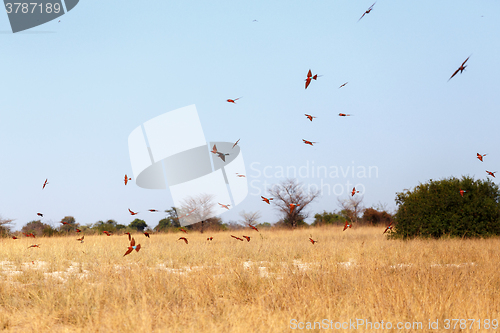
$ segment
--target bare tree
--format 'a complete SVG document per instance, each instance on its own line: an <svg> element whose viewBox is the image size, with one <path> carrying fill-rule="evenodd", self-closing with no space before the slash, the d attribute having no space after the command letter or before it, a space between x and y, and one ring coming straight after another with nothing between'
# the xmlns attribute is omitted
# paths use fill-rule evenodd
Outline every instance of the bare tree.
<svg viewBox="0 0 500 333"><path fill-rule="evenodd" d="M285 179L284 181L271 187L268 191L273 197L273 203L282 214L284 218L283 220L286 225L292 228L297 227L298 223L304 220L308 216L304 209L319 196L319 190L311 191L311 190L307 193L303 190L302 185L295 179Z"/></svg>
<svg viewBox="0 0 500 333"><path fill-rule="evenodd" d="M342 212L345 216L347 218L351 220L351 222L357 222L359 217L363 213L365 208L362 203L364 196L358 195L356 196L349 196L345 199L338 198L338 205L342 208Z"/></svg>
<svg viewBox="0 0 500 333"><path fill-rule="evenodd" d="M183 219L185 225L194 223L206 220L214 215L215 202L213 201L215 196L211 194L207 194L203 193L195 197L188 197L183 200L180 207L177 210L177 214L179 219Z"/></svg>
<svg viewBox="0 0 500 333"><path fill-rule="evenodd" d="M239 214L242 218L242 220L244 224L249 225L249 224L252 225L258 221L261 217L261 214L258 212L251 212L247 213L244 211L243 211Z"/></svg>
<svg viewBox="0 0 500 333"><path fill-rule="evenodd" d="M11 219L3 219L0 215L0 236L8 236L6 235L10 232L10 228L12 227L11 223L15 220Z"/></svg>

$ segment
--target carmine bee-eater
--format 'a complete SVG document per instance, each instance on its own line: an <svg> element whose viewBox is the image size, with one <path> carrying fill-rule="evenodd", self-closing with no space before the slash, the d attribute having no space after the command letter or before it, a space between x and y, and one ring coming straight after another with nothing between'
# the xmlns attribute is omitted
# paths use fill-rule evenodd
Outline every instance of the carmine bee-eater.
<svg viewBox="0 0 500 333"><path fill-rule="evenodd" d="M460 189L459 192L462 197L464 196L462 195L468 191Z"/></svg>
<svg viewBox="0 0 500 333"><path fill-rule="evenodd" d="M41 244L33 244L35 245L31 245L27 248L36 248L34 247L38 248L41 247L39 245Z"/></svg>
<svg viewBox="0 0 500 333"><path fill-rule="evenodd" d="M259 231L256 227L251 224L248 224L248 226L257 231L258 233Z"/></svg>
<svg viewBox="0 0 500 333"><path fill-rule="evenodd" d="M158 212L158 210L154 209L150 209L147 211L154 212Z"/></svg>
<svg viewBox="0 0 500 333"><path fill-rule="evenodd" d="M495 178L496 178L494 174L497 172L495 171L496 172L491 172L486 170L486 171L488 174L489 175Z"/></svg>
<svg viewBox="0 0 500 333"><path fill-rule="evenodd" d="M461 64L461 65L452 75L449 79L448 82L452 78L460 71L461 74L465 69L468 66L464 66L465 64L468 60L470 56Z"/></svg>
<svg viewBox="0 0 500 333"><path fill-rule="evenodd" d="M218 151L215 144L214 144L213 148L211 152L215 154L219 157L225 162L225 156L227 156L230 154L226 153L226 154L219 152Z"/></svg>
<svg viewBox="0 0 500 333"><path fill-rule="evenodd" d="M304 115L312 122L313 118L315 118L317 117L307 114Z"/></svg>
<svg viewBox="0 0 500 333"><path fill-rule="evenodd" d="M347 221L346 220L345 225L343 229L344 232L347 228L351 228L352 226L352 224Z"/></svg>
<svg viewBox="0 0 500 333"><path fill-rule="evenodd" d="M80 229L76 228L75 232L79 233L82 231Z"/></svg>
<svg viewBox="0 0 500 333"><path fill-rule="evenodd" d="M241 236L244 237L249 243L250 239L250 236L244 236L245 235Z"/></svg>
<svg viewBox="0 0 500 333"><path fill-rule="evenodd" d="M237 145L240 140L239 138L234 144L233 143L232 149Z"/></svg>
<svg viewBox="0 0 500 333"><path fill-rule="evenodd" d="M339 85L339 89L347 85L349 83L347 82L345 83L340 86Z"/></svg>
<svg viewBox="0 0 500 333"><path fill-rule="evenodd" d="M318 241L311 239L313 238L309 238L309 240L313 245Z"/></svg>
<svg viewBox="0 0 500 333"><path fill-rule="evenodd" d="M261 196L262 200L263 201L269 204L270 204L270 200L273 200L273 198L268 198Z"/></svg>
<svg viewBox="0 0 500 333"><path fill-rule="evenodd" d="M353 196L357 193L359 193L359 189L357 192L354 186L351 193L352 197Z"/></svg>
<svg viewBox="0 0 500 333"><path fill-rule="evenodd" d="M131 236L130 232L125 232L124 234L128 235L128 238L130 242L131 240Z"/></svg>
<svg viewBox="0 0 500 333"><path fill-rule="evenodd" d="M46 188L45 187L48 183L48 179L46 179L43 185L42 189Z"/></svg>
<svg viewBox="0 0 500 333"><path fill-rule="evenodd" d="M217 203L223 208L225 208L229 210L230 208L229 209L230 204L225 205L220 203Z"/></svg>
<svg viewBox="0 0 500 333"><path fill-rule="evenodd" d="M313 146L313 144L317 143L318 142L314 142L308 141L303 139L303 142L306 144Z"/></svg>
<svg viewBox="0 0 500 333"><path fill-rule="evenodd" d="M349 114L339 113L339 116L346 117L347 116L351 116L351 114Z"/></svg>
<svg viewBox="0 0 500 333"><path fill-rule="evenodd" d="M227 102L231 103L236 104L235 101L240 99L241 98L243 97L240 97L233 100L234 99L227 99Z"/></svg>
<svg viewBox="0 0 500 333"><path fill-rule="evenodd" d="M127 250L125 254L123 255L125 256L129 254L134 250L136 250L138 253L141 248L141 244L135 245L135 240L133 237L131 241L130 240L130 245Z"/></svg>
<svg viewBox="0 0 500 333"><path fill-rule="evenodd" d="M102 232L108 236L111 236L113 234L108 232L108 231L104 231Z"/></svg>
<svg viewBox="0 0 500 333"><path fill-rule="evenodd" d="M244 240L240 238L232 235L230 236L238 240L242 241Z"/></svg>
<svg viewBox="0 0 500 333"><path fill-rule="evenodd" d="M146 237L149 238L150 238L150 234L147 232L143 232Z"/></svg>
<svg viewBox="0 0 500 333"><path fill-rule="evenodd" d="M208 236L207 241L212 241L213 239L213 237L209 237Z"/></svg>
<svg viewBox="0 0 500 333"><path fill-rule="evenodd" d="M64 225L68 225L69 223L64 221L60 221L60 223L62 223Z"/></svg>
<svg viewBox="0 0 500 333"><path fill-rule="evenodd" d="M130 182L131 178L128 178L127 175L128 174L125 174L124 181L124 182L126 186L129 180Z"/></svg>
<svg viewBox="0 0 500 333"><path fill-rule="evenodd" d="M483 161L483 157L487 155L488 154L484 154L482 155L478 153L477 152L477 157L482 163Z"/></svg>
<svg viewBox="0 0 500 333"><path fill-rule="evenodd" d="M84 239L84 234L82 237L77 239L78 242L79 240L82 244Z"/></svg>
<svg viewBox="0 0 500 333"><path fill-rule="evenodd" d="M388 230L392 230L393 226L392 227L393 222L390 222L390 223L386 228L383 234L385 234Z"/></svg>
<svg viewBox="0 0 500 333"><path fill-rule="evenodd" d="M179 230L187 234L187 231L185 229L181 228Z"/></svg>
<svg viewBox="0 0 500 333"><path fill-rule="evenodd" d="M365 15L370 13L376 3L376 2L370 6L363 14L358 21L358 23L360 19L361 20Z"/></svg>
<svg viewBox="0 0 500 333"><path fill-rule="evenodd" d="M300 206L300 204L292 203L289 204L290 209L290 213L293 213L294 209L295 211L296 206Z"/></svg>
<svg viewBox="0 0 500 333"><path fill-rule="evenodd" d="M15 237L17 236L12 236L12 240L13 238L14 240L19 238Z"/></svg>
<svg viewBox="0 0 500 333"><path fill-rule="evenodd" d="M322 77L320 76L322 75L318 76L317 74L313 76L311 70L309 70L307 76L308 77L304 80L306 81L305 85L305 89L307 89L307 88L311 82L312 79L317 80L318 77Z"/></svg>
<svg viewBox="0 0 500 333"><path fill-rule="evenodd" d="M188 243L188 242L187 238L183 237L181 237L177 240L183 240L187 245Z"/></svg>
<svg viewBox="0 0 500 333"><path fill-rule="evenodd" d="M128 209L131 215L135 215L139 213L138 212L134 212L130 209Z"/></svg>
<svg viewBox="0 0 500 333"><path fill-rule="evenodd" d="M246 176L242 174L236 173L237 177L246 177Z"/></svg>
<svg viewBox="0 0 500 333"><path fill-rule="evenodd" d="M41 213L37 213L38 216L43 217L43 214Z"/></svg>

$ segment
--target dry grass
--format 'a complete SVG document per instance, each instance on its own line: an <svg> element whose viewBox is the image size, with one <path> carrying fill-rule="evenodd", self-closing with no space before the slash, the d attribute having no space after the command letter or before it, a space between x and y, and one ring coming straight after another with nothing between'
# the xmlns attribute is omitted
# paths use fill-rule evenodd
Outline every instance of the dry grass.
<svg viewBox="0 0 500 333"><path fill-rule="evenodd" d="M231 232L215 233L213 242L206 242L207 234L192 233L187 235L189 244L177 240L180 234L152 235L150 240L139 234L134 236L142 246L141 252L122 257L128 245L127 236L86 236L83 244L73 238L5 239L1 240L0 267L0 329L31 332L277 332L292 331L290 321L312 322L327 319L339 322L360 319L376 322L423 322L422 332L428 331L428 320L439 320L441 329L445 318L500 319L500 239L472 240L438 240L389 241L382 234L384 228L361 228L342 231L337 227L289 231L244 231L253 238L249 243L238 241L230 237ZM319 242L314 245L307 241L310 234ZM41 244L39 248L26 248L35 242Z"/></svg>

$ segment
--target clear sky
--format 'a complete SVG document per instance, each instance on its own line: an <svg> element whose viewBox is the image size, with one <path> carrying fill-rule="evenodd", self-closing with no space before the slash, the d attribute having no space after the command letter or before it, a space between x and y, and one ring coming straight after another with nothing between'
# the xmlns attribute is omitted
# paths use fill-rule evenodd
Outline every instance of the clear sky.
<svg viewBox="0 0 500 333"><path fill-rule="evenodd" d="M149 190L122 183L125 173L132 175L127 138L134 128L163 113L195 103L207 141L240 141L249 183L249 196L239 205L221 216L225 222L239 220L239 211L261 211L261 222L276 222L279 217L276 210L259 199L265 193L264 182L275 184L301 167L300 183L323 185L323 196L310 206L309 213L338 210L337 197L345 198L354 183L364 192L364 203L367 207L381 203L395 209L395 193L431 179L465 175L486 179L486 171L500 171L498 95L500 91L500 2L496 0L470 1L377 1L371 13L358 20L372 1L150 1L146 2L82 0L72 11L56 20L23 32L12 34L6 12L0 16L0 117L0 213L3 218L15 219L16 230L43 212L43 222L57 226L64 216L71 215L82 225L110 219L127 225L137 216L153 227L166 214L146 212L150 207L164 211L174 205L169 190ZM309 69L321 76L304 90L304 80ZM449 81L449 77L469 55L466 70ZM483 163L475 158L477 152L487 154ZM317 175L317 167L327 168L328 174ZM235 106L225 100L242 96ZM312 147L304 144L302 139L319 142ZM305 118L305 112L317 117L312 123ZM141 212L132 218L127 208ZM350 117L338 117L339 112L354 114ZM42 191L45 178L51 183Z"/></svg>

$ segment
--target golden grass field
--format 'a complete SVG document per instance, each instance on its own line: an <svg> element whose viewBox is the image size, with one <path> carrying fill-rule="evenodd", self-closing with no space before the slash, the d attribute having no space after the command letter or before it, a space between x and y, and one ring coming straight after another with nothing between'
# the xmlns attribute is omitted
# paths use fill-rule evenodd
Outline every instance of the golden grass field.
<svg viewBox="0 0 500 333"><path fill-rule="evenodd" d="M429 320L439 321L439 329L432 332L458 332L460 328L444 330L444 319L500 319L500 238L469 240L386 240L382 227L353 228L343 232L341 226L292 230L272 230L207 233L188 233L189 244L177 240L184 233L166 234L152 234L150 240L141 234L134 235L143 248L123 258L129 244L127 236L86 236L84 244L76 241L77 237L4 239L0 241L0 329L23 332L243 332L340 331L347 332L382 331L362 328L330 329L292 329L292 319L303 323L327 320L341 323L361 319L376 322L423 322L422 329L384 330L389 331L428 332ZM252 236L251 242L241 242L231 238L231 234ZM307 241L310 235L319 242L314 245ZM473 329L464 331L495 331L478 329L477 321ZM35 243L41 244L39 248L26 248ZM214 237L213 242L207 242L208 235Z"/></svg>

